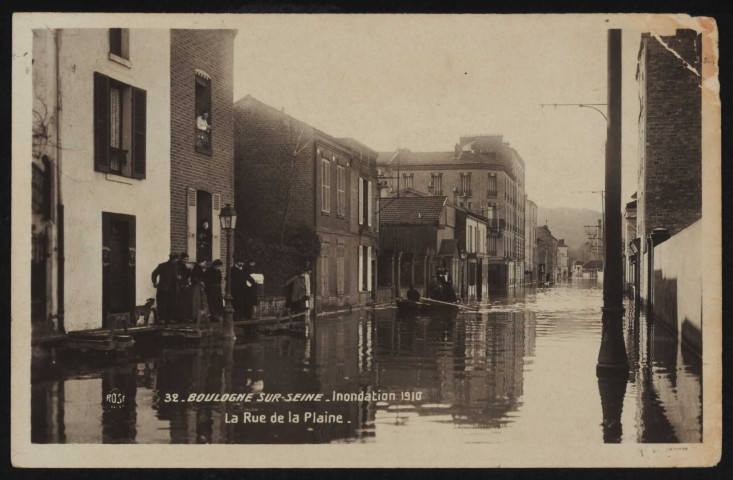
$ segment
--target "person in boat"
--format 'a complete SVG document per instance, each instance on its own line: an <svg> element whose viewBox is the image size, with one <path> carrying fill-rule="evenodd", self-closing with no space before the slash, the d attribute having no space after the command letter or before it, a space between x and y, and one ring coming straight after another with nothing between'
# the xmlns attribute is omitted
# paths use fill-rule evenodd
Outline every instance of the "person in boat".
<svg viewBox="0 0 733 480"><path fill-rule="evenodd" d="M419 302L420 300L420 294L413 284L410 284L409 288L407 291L407 299L414 302Z"/></svg>
<svg viewBox="0 0 733 480"><path fill-rule="evenodd" d="M430 291L430 298L435 300L444 301L444 279L440 272L438 272L432 285Z"/></svg>

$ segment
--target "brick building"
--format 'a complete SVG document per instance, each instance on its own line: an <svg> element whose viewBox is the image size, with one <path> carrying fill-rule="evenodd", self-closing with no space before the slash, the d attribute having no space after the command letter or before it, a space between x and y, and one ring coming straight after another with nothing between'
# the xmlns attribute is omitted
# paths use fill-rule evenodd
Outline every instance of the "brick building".
<svg viewBox="0 0 733 480"><path fill-rule="evenodd" d="M290 228L300 225L316 233L320 243L320 255L315 261L313 288L318 311L363 305L372 300L375 290L377 227L375 203L376 193L376 152L354 139L337 139L274 108L248 95L234 103L235 133L236 208L239 214L238 238L255 238L268 243L280 243ZM265 291L267 295L279 295L281 281L294 272L298 265L274 265L263 265L265 277Z"/></svg>
<svg viewBox="0 0 733 480"><path fill-rule="evenodd" d="M237 30L170 30L170 102L171 106L170 131L170 159L171 163L170 186L170 249L177 253L188 252L191 262L203 258L209 261L226 258L226 237L220 233L219 212L225 204L234 204L233 83L233 42ZM203 222L207 222L211 231L210 240L203 236L197 241Z"/></svg>
<svg viewBox="0 0 733 480"><path fill-rule="evenodd" d="M506 142L501 135L474 135L461 137L452 152L412 152L406 149L381 153L378 160L380 174L385 177L387 188L394 194L400 190L409 187L435 195L446 195L456 206L486 217L489 222L487 238L489 288L501 290L524 282L525 230L525 164L519 153Z"/></svg>
<svg viewBox="0 0 733 480"><path fill-rule="evenodd" d="M637 235L640 239L640 287L638 291L642 299L647 298L651 234L657 228L667 229L669 235L674 235L700 219L702 214L701 87L701 35L692 30L680 29L672 36L656 36L646 33L641 38L636 76L639 86L641 109L639 120L639 157L637 203Z"/></svg>

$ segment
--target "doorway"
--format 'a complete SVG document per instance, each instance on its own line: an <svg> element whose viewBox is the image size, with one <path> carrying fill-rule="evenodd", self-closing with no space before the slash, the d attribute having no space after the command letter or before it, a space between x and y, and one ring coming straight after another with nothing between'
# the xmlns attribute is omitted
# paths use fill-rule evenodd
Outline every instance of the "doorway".
<svg viewBox="0 0 733 480"><path fill-rule="evenodd" d="M103 323L103 327L107 329L107 313L119 313L132 311L135 303L135 216L103 212Z"/></svg>
<svg viewBox="0 0 733 480"><path fill-rule="evenodd" d="M196 226L197 230L196 255L196 261L206 260L208 262L212 261L212 194L206 191L200 190L196 190ZM204 222L207 222L207 228L203 226Z"/></svg>

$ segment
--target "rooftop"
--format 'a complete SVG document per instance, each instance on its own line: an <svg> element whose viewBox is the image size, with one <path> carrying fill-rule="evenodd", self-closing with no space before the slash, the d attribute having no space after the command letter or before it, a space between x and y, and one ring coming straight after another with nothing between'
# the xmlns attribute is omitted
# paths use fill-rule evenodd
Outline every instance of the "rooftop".
<svg viewBox="0 0 733 480"><path fill-rule="evenodd" d="M383 199L385 204L380 210L380 224L405 225L426 225L439 223L447 200L445 196L403 196L387 199Z"/></svg>

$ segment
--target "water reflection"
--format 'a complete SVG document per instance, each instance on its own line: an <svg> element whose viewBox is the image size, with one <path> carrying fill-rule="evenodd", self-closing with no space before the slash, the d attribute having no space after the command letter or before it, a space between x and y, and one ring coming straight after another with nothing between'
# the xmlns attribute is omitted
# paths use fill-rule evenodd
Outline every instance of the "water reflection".
<svg viewBox="0 0 733 480"><path fill-rule="evenodd" d="M595 362L600 341L600 290L594 284L576 284L516 293L497 300L476 315L402 317L393 309L361 311L348 316L321 318L298 331L272 334L246 331L233 342L206 347L160 346L139 347L128 361L58 360L51 355L34 358L32 377L32 441L38 443L242 443L411 442L416 445L439 438L447 442L536 442L538 430L568 442L701 442L701 361L679 343L675 334L653 324L629 305L624 322L624 338L631 368L627 381L595 379ZM215 402L183 402L192 393L216 394L241 393L263 394L322 393L330 400L333 392L357 394L394 394L394 399L291 403ZM226 420L248 414L266 416L266 423L231 424ZM304 420L305 416L340 415L344 422L318 423ZM271 424L272 415L297 416L301 421Z"/></svg>

